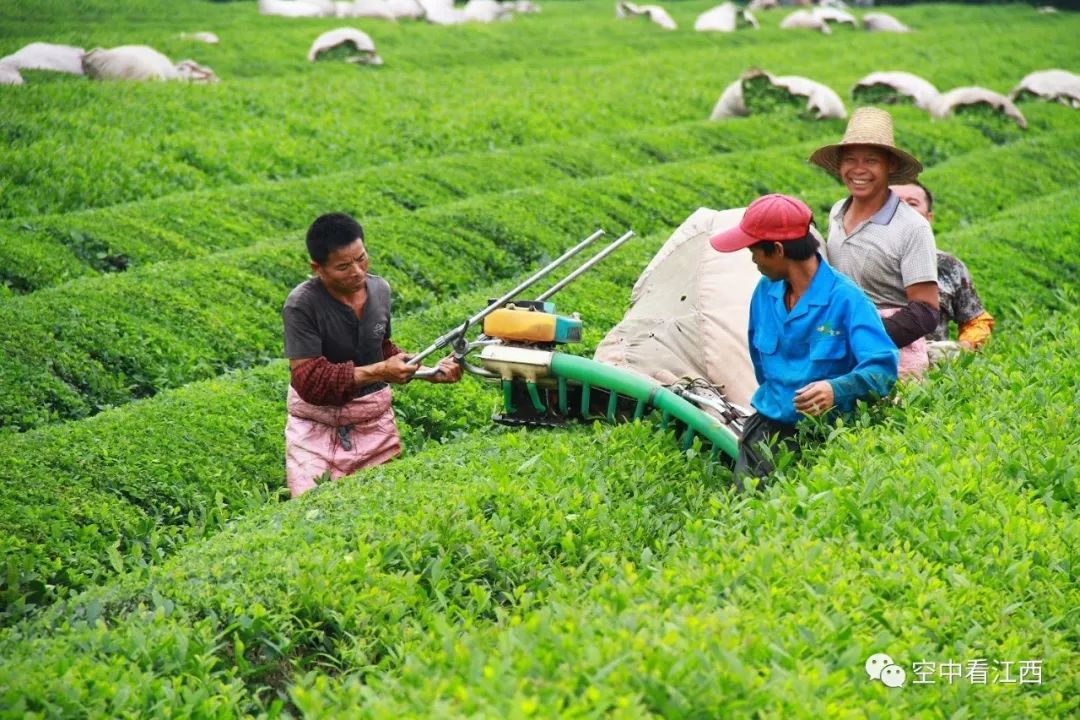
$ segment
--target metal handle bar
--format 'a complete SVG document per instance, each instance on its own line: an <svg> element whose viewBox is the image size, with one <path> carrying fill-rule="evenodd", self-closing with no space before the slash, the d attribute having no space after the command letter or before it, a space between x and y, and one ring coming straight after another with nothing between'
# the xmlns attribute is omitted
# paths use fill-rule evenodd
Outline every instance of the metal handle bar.
<svg viewBox="0 0 1080 720"><path fill-rule="evenodd" d="M513 289L467 320L461 325L441 336L433 343L408 361L408 364L418 364L429 355L451 343L456 338L463 335L472 326L516 296L582 250L605 233L603 229L599 229L591 235L536 272Z"/></svg>
<svg viewBox="0 0 1080 720"><path fill-rule="evenodd" d="M634 231L630 230L621 236L593 257L581 265L575 270L536 298L537 301L544 301L565 287L617 249L635 235Z"/></svg>

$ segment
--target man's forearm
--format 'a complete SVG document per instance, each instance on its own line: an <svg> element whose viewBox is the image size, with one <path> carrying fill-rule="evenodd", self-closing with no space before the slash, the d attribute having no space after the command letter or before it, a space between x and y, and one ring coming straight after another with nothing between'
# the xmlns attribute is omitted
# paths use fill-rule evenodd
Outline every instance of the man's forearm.
<svg viewBox="0 0 1080 720"><path fill-rule="evenodd" d="M304 362L291 369L291 384L304 401L317 405L341 406L348 402L356 389L373 383L387 381L384 362L363 366L355 366L353 362L331 363L324 357L319 357Z"/></svg>
<svg viewBox="0 0 1080 720"><path fill-rule="evenodd" d="M894 361L887 357L883 356L864 363L848 374L829 380L832 387L836 404L852 403L857 399L867 400L886 396L892 390L897 378Z"/></svg>
<svg viewBox="0 0 1080 720"><path fill-rule="evenodd" d="M369 365L353 367L353 388L359 388L377 382L385 381L383 370L385 366L385 362L380 362Z"/></svg>
<svg viewBox="0 0 1080 720"><path fill-rule="evenodd" d="M936 329L939 319L939 310L922 301L912 301L906 306L887 318L882 319L886 332L898 348L906 346L932 332Z"/></svg>
<svg viewBox="0 0 1080 720"><path fill-rule="evenodd" d="M324 356L308 360L292 368L291 375L291 385L304 401L316 405L340 406L348 402L350 394L354 387L354 380L357 369L352 362L340 363L330 363Z"/></svg>

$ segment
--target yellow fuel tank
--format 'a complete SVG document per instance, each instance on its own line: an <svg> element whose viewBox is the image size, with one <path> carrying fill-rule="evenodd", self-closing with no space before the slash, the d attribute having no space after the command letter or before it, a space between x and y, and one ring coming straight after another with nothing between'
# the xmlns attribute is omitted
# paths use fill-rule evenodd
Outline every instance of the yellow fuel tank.
<svg viewBox="0 0 1080 720"><path fill-rule="evenodd" d="M528 342L555 342L557 326L557 315L531 310L501 308L492 312L484 318L483 332L486 336Z"/></svg>

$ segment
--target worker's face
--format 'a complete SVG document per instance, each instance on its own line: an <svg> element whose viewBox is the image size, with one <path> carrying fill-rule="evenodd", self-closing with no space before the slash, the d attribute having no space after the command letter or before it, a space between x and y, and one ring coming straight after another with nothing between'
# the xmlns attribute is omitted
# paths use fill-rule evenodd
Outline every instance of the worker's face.
<svg viewBox="0 0 1080 720"><path fill-rule="evenodd" d="M840 160L840 176L851 196L858 200L870 199L886 191L888 187L888 176L896 167L896 161L892 155L881 149L871 146L854 145L843 149Z"/></svg>
<svg viewBox="0 0 1080 720"><path fill-rule="evenodd" d="M762 247L756 245L749 248L754 263L762 275L771 280L779 280L785 277L783 270L785 266L785 257L783 252L782 243L777 242L773 244L773 255L767 255Z"/></svg>
<svg viewBox="0 0 1080 720"><path fill-rule="evenodd" d="M901 201L910 206L931 223L933 220L933 215L929 208L929 200L923 188L915 184L904 184L902 185L893 185L889 188L898 195Z"/></svg>
<svg viewBox="0 0 1080 720"><path fill-rule="evenodd" d="M365 287L368 270L368 255L362 240L357 239L348 245L339 248L330 253L325 263L321 264L312 261L311 266L327 288L339 294L352 294Z"/></svg>

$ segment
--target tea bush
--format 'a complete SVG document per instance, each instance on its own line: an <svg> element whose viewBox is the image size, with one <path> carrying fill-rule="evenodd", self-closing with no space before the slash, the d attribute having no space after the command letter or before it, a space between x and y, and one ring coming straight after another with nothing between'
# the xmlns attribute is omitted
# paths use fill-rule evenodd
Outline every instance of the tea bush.
<svg viewBox="0 0 1080 720"><path fill-rule="evenodd" d="M1036 200L1015 205L985 222L968 225L940 237L938 244L942 249L954 252L968 264L977 279L985 278L991 281L978 283L979 292L988 305L1006 308L1033 306L1039 308L1041 313L1071 312L1074 306L1061 289L1080 287L1080 261L1075 255L1080 243L1080 205L1076 201L1080 185L1074 185L1068 189L1046 195Z"/></svg>
<svg viewBox="0 0 1080 720"><path fill-rule="evenodd" d="M283 434L288 367L282 361L198 383L86 419L20 434L0 435L0 555L6 564L0 577L0 625L41 609L69 592L102 582L121 570L156 563L185 541L215 533L227 520L283 495ZM396 388L394 404L406 454L418 451L428 441L443 442L488 426L499 395L469 377L453 389L419 382ZM590 352L605 331L621 317L626 290L661 240L655 237L630 244L555 298L587 319L582 352ZM508 288L495 286L472 291L417 314L397 316L394 337L404 348L417 349L430 343L436 334L454 326Z"/></svg>
<svg viewBox="0 0 1080 720"><path fill-rule="evenodd" d="M1056 314L1042 327L1031 324L1001 340L991 353L942 369L871 426L859 415L802 463L787 466L762 495L736 496L726 489L726 471L685 459L645 426L462 440L434 455L419 455L246 518L215 538L190 546L158 569L134 573L6 633L0 679L13 712L116 714L150 712L168 702L191 703L186 712L344 714L372 717L419 714L486 715L668 715L761 713L813 718L822 714L972 712L981 715L1064 716L1077 708L1068 686L1080 662L1077 631L1067 614L1078 598L1068 558L1052 549L1076 544L1077 448L1059 415L1075 405L1077 320ZM891 695L862 676L865 657L885 650L904 660L1043 659L1042 685L910 687ZM1022 401L1032 373L1047 378L1037 395Z"/></svg>
<svg viewBox="0 0 1080 720"><path fill-rule="evenodd" d="M181 192L262 180L307 177L407 159L571 140L650 124L704 119L725 85L751 64L779 74L802 74L826 83L844 95L854 82L873 70L899 68L925 76L941 88L978 83L1004 92L1032 68L1069 66L1074 57L1071 23L1034 18L1026 7L966 9L964 21L942 21L930 10L910 9L900 17L934 17L907 37L852 33L828 37L778 30L779 17L765 17L763 30L726 37L688 31L693 18L707 3L686 3L683 30L661 34L647 23L615 22L605 3L551 3L540 16L524 16L498 27L433 28L421 23L364 23L389 61L384 68L357 68L344 63L307 64L304 55L316 34L341 24L335 19L306 20L260 17L249 2L211 8L196 0L183 0L156 11L144 5L133 8L130 23L101 23L99 9L46 15L35 0L8 9L0 49L5 54L40 36L88 47L139 41L154 45L175 58L191 56L215 69L224 81L212 87L184 87L179 84L92 83L64 77L6 92L2 127L11 147L0 160L0 219L113 205ZM183 20L212 23L225 40L216 48L179 40L176 28ZM71 143L69 138L93 138L93 142Z"/></svg>
<svg viewBox="0 0 1080 720"><path fill-rule="evenodd" d="M588 178L650 165L768 147L778 147L801 141L827 142L837 129L832 124L800 123L792 127L766 115L725 123L685 123L591 138L588 142L537 145L521 150L415 161L309 179L255 183L218 190L187 193L107 208L0 223L0 256L5 264L0 279L22 294L91 272L113 272L149 262L185 258L251 244L256 239L305 226L305 220L335 206L364 218L433 206L475 195L543 184L569 178ZM954 123L946 132L919 124L900 130L901 140L929 164L985 146L988 142L976 130Z"/></svg>
<svg viewBox="0 0 1080 720"><path fill-rule="evenodd" d="M333 207L365 219L434 206L485 193L496 193L569 179L595 177L661 163L809 140L826 141L823 129L810 123L787 129L770 118L751 118L723 128L713 123L691 123L622 133L556 145L533 145L524 150L432 158L304 179L254 183L222 189L192 192L101 209L0 223L0 256L5 267L2 279L18 292L30 292L80 275L121 270L151 262L201 256L303 228L310 219Z"/></svg>
<svg viewBox="0 0 1080 720"><path fill-rule="evenodd" d="M260 18L253 3L34 0L0 5L0 56L34 40L105 46L141 42L211 65L224 80L217 86L93 82L31 70L25 86L0 88L0 624L0 717L470 716L1073 717L1078 711L1077 475L1076 410L1078 141L1075 110L1026 101L1027 132L995 116L963 115L936 122L909 105L893 107L898 142L921 159L935 195L938 243L967 261L998 324L991 344L829 429L829 441L798 459L782 458L772 485L758 495L734 496L727 473L644 424L521 434L488 426L499 394L470 380L454 388L412 383L395 394L407 457L280 504L286 366L280 355L279 308L287 290L308 274L300 234L315 213L345 208L366 223L374 268L395 286L395 336L404 346L421 347L519 275L599 225L645 235L558 298L560 309L585 316L584 354L621 315L634 278L668 233L698 206L733 207L771 190L802 195L822 218L843 188L804 161L812 148L841 136L844 123L800 121L784 110L717 124L701 122L724 87L750 65L821 80L842 94L867 72L903 68L944 88L977 83L1004 92L1031 69L1078 66L1076 16L1041 17L1026 6L896 8L915 33L893 37L843 30L830 37L778 30L782 13L762 13L762 29L723 36L689 30L705 0L674 4L679 32L613 19L609 2L545 2L543 13L481 28L361 21L389 62L379 70L303 60L310 39L342 21ZM900 661L1043 661L1041 684L944 683L891 690L864 677L863 662L871 652L889 652ZM197 47L178 32L214 29L223 44Z"/></svg>
<svg viewBox="0 0 1080 720"><path fill-rule="evenodd" d="M301 239L295 236L197 260L157 265L115 276L85 279L7 302L0 310L0 344L7 352L0 364L0 379L15 391L0 400L0 427L28 428L59 419L84 417L108 406L273 358L281 345L278 310L288 289L304 277L306 264ZM835 192L826 190L834 181L804 162L811 145L722 155L586 180L569 180L376 219L367 228L376 268L392 282L398 309L408 312L477 282L506 277L544 254L551 256L572 237L584 235L591 226L632 227L645 234L676 225L696 206L740 206L761 193L780 190L831 199L819 204L818 218L824 218ZM972 152L957 158L958 168L941 179L951 202L942 206L943 224L948 223L954 197L968 199L954 204L974 216L998 210L1003 201L1071 185L1079 180L1075 133L1058 132L996 148ZM988 184L983 175L996 168L997 184ZM380 242L394 243L390 252L380 251ZM1059 143L1069 143L1067 152L1058 151Z"/></svg>
<svg viewBox="0 0 1080 720"><path fill-rule="evenodd" d="M0 382L15 390L0 401L0 427L29 428L51 420L87 416L105 407L278 356L280 345L280 306L289 289L309 273L301 238L293 237L207 258L157 265L119 275L83 279L8 302L0 311L0 345L7 351L0 365ZM719 200L723 204L745 204L761 189L784 181L819 181L814 170L800 161L806 147L782 155L773 151L743 153L729 164L722 156L707 162L671 163L659 168L584 181L570 181L534 190L483 197L369 223L367 233L377 272L385 275L394 289L397 309L407 312L458 292L473 284L508 277L542 255L553 257L574 238L584 237L596 227L633 227L644 234L679 222L686 208ZM650 198L650 205L639 204L642 196Z"/></svg>
<svg viewBox="0 0 1080 720"><path fill-rule="evenodd" d="M365 482L345 481L281 506L278 517L262 512L261 529L235 527L217 536L219 543L232 537L246 548L217 554L200 547L201 565L190 574L177 565L152 571L127 590L106 589L95 599L79 599L60 615L42 617L41 626L70 625L83 642L103 638L98 621L112 624L113 659L95 670L87 655L54 654L36 631L14 627L4 636L0 682L6 707L18 712L45 710L115 714L150 712L160 702L149 697L179 680L181 697L209 690L200 700L219 703L219 688L238 682L243 674L256 686L287 677L288 665L330 667L339 663L393 666L400 660L399 649L424 625L441 617L487 622L497 619L501 608L529 605L558 583L597 576L616 557L666 545L691 511L706 502L715 479L701 483L701 464L683 469L688 481L673 488L667 478L675 448L642 426L605 432L607 448L594 451L593 430L541 435L519 432L463 442L376 469ZM52 678L80 676L93 683L109 681L114 693L87 692L71 684L63 692L43 675L58 671ZM36 646L42 685L28 674L35 671L7 650ZM173 681L139 669L136 655L149 651ZM622 471L604 470L617 455L639 460ZM156 626L148 647L135 617ZM217 649L205 641L216 634L230 646ZM236 660L227 664L213 658L219 649ZM116 621L131 616L133 636ZM292 582L301 582L305 593L293 593ZM186 596L173 595L174 582ZM267 702L276 694L268 686Z"/></svg>

